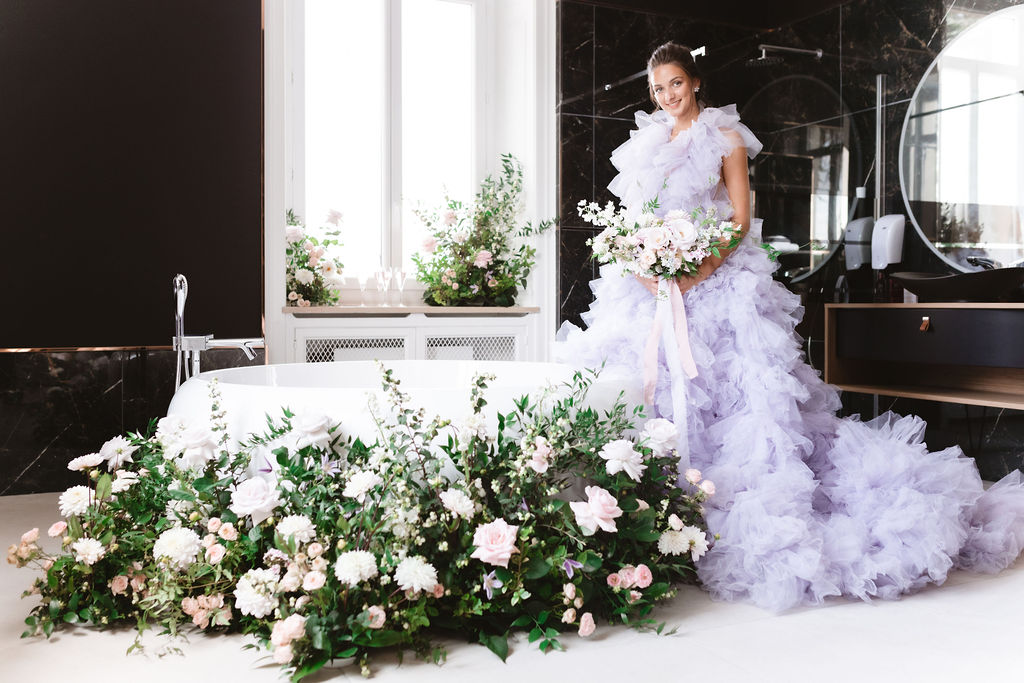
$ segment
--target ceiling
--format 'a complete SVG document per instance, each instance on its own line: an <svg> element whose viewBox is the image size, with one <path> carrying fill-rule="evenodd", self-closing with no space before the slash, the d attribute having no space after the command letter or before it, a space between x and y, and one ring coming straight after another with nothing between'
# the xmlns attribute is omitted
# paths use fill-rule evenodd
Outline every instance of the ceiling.
<svg viewBox="0 0 1024 683"><path fill-rule="evenodd" d="M731 0L726 2L683 0L576 0L584 4L605 7L655 13L758 29L771 29L784 26L854 0Z"/></svg>

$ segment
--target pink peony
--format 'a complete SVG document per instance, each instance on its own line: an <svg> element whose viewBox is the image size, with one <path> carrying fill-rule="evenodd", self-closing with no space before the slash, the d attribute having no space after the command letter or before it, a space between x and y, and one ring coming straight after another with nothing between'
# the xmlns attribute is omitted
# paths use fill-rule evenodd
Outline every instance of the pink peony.
<svg viewBox="0 0 1024 683"><path fill-rule="evenodd" d="M580 617L579 636L583 637L587 637L593 634L596 627L592 614L590 612L586 612Z"/></svg>
<svg viewBox="0 0 1024 683"><path fill-rule="evenodd" d="M367 610L368 614L368 627L372 629L379 629L383 627L386 619L386 612L379 606L374 605L369 607Z"/></svg>
<svg viewBox="0 0 1024 683"><path fill-rule="evenodd" d="M491 252L487 250L481 250L476 255L472 264L478 268L485 268L493 261L493 256Z"/></svg>
<svg viewBox="0 0 1024 683"><path fill-rule="evenodd" d="M616 499L606 490L596 486L589 486L584 489L589 499L585 502L570 502L570 506L575 515L576 522L587 535L593 534L599 528L609 532L616 532L617 528L614 519L622 515L622 511L617 505Z"/></svg>
<svg viewBox="0 0 1024 683"><path fill-rule="evenodd" d="M650 586L653 580L653 576L651 570L645 564L641 564L636 567L634 574L634 582L636 586L642 589Z"/></svg>
<svg viewBox="0 0 1024 683"><path fill-rule="evenodd" d="M318 590L324 586L326 581L326 575L320 571L310 571L303 577L302 586L303 590L308 591L313 591Z"/></svg>
<svg viewBox="0 0 1024 683"><path fill-rule="evenodd" d="M628 565L619 570L619 574L621 582L621 586L624 588L629 588L636 584L635 569L632 565Z"/></svg>
<svg viewBox="0 0 1024 683"><path fill-rule="evenodd" d="M471 556L486 563L507 568L510 557L519 550L514 546L519 526L508 525L501 517L492 522L478 526L474 534L473 542L476 547Z"/></svg>
<svg viewBox="0 0 1024 683"><path fill-rule="evenodd" d="M222 560L226 553L226 549L223 545L216 543L207 548L205 555L206 561L212 565L217 564Z"/></svg>
<svg viewBox="0 0 1024 683"><path fill-rule="evenodd" d="M110 588L113 595L120 595L125 593L127 589L129 581L127 576L123 575L116 575L110 582Z"/></svg>
<svg viewBox="0 0 1024 683"><path fill-rule="evenodd" d="M607 576L606 582L608 586L612 588L620 588L622 581L620 575L617 573L612 573Z"/></svg>
<svg viewBox="0 0 1024 683"><path fill-rule="evenodd" d="M66 531L67 527L67 523L64 521L58 521L50 526L47 533L51 537L57 537L62 535Z"/></svg>
<svg viewBox="0 0 1024 683"><path fill-rule="evenodd" d="M273 654L273 659L276 664L286 664L290 663L293 657L292 649L290 645L283 645L275 647Z"/></svg>
<svg viewBox="0 0 1024 683"><path fill-rule="evenodd" d="M435 251L437 244L437 239L433 237L429 237L424 239L421 246L422 251L428 253L432 253Z"/></svg>

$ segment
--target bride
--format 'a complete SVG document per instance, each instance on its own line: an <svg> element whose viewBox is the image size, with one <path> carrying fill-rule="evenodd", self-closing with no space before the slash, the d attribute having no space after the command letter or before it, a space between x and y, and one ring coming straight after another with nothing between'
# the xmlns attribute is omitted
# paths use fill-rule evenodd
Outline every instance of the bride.
<svg viewBox="0 0 1024 683"><path fill-rule="evenodd" d="M1011 565L1024 547L1024 488L1017 470L985 491L974 462L955 447L931 454L922 442L925 425L921 418L888 413L866 423L837 417L838 393L804 362L795 328L803 312L797 296L771 278L775 265L759 246L759 221L750 220L747 157L756 155L762 145L740 121L734 105L714 109L703 101L702 79L688 48L670 42L656 49L648 62L650 95L660 111L636 114L637 129L610 157L619 172L609 187L634 216L649 201L657 197L659 215L671 210L711 209L743 226L746 236L737 248L706 260L695 276L678 278L686 312L688 340L699 373L673 381L663 352L652 407L658 416L677 418L691 463L718 487L706 507L706 522L718 542L697 564L699 579L716 599L747 600L776 611L834 596L896 598L930 583L942 584L953 567L993 573ZM591 284L596 299L584 317L586 331L566 323L559 333L556 356L575 365L620 367L640 374L647 334L654 320L658 282L625 276L613 265L603 266L600 278Z"/></svg>

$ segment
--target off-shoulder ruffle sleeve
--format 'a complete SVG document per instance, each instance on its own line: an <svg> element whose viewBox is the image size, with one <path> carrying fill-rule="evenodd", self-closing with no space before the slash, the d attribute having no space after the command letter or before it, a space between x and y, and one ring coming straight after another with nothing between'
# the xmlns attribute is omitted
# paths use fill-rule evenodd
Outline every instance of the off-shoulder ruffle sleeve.
<svg viewBox="0 0 1024 683"><path fill-rule="evenodd" d="M652 172L652 162L659 147L668 142L670 138L671 127L664 112L657 112L653 115L638 110L635 114L637 129L630 132L630 138L612 152L610 160L619 172L608 186L611 192L621 199L623 206L640 208L644 203L657 196L665 177Z"/></svg>
<svg viewBox="0 0 1024 683"><path fill-rule="evenodd" d="M716 128L721 131L730 131L738 134L738 139L734 136L727 136L732 147L742 144L746 149L748 157L752 159L762 150L763 146L746 125L742 124L735 105L731 104L718 108L707 107L700 116L705 119L708 126L712 129Z"/></svg>

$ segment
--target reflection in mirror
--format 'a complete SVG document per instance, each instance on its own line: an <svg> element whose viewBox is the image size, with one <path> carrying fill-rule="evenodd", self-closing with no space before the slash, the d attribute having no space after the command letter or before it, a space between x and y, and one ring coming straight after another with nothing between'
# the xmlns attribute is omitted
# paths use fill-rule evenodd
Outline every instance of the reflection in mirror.
<svg viewBox="0 0 1024 683"><path fill-rule="evenodd" d="M918 86L904 122L900 158L901 186L910 217L927 243L951 265L963 271L1024 264L1024 234L1021 229L1024 212L1024 6L1016 6L988 15L962 10L951 20L971 23L937 57Z"/></svg>
<svg viewBox="0 0 1024 683"><path fill-rule="evenodd" d="M811 76L793 75L774 80L752 96L743 109L742 117L764 144L764 151L751 162L752 215L772 216L772 224L765 224L766 240L783 252L780 256L780 272L785 280L800 280L818 268L838 244L848 217L851 132L849 118L838 94L827 84Z"/></svg>

